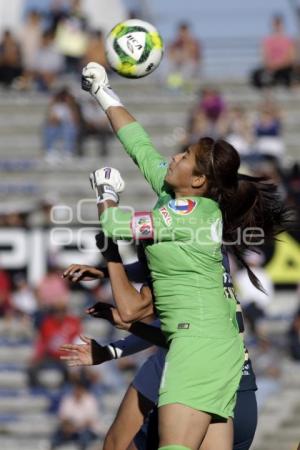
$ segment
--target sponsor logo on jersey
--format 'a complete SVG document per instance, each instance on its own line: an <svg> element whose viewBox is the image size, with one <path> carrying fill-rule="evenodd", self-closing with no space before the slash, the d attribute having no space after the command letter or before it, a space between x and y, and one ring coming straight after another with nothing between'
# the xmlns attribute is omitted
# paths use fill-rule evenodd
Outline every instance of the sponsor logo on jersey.
<svg viewBox="0 0 300 450"><path fill-rule="evenodd" d="M168 206L169 208L179 215L187 215L191 213L195 208L197 204L197 201L190 199L175 199L170 201L169 200Z"/></svg>
<svg viewBox="0 0 300 450"><path fill-rule="evenodd" d="M160 161L159 168L166 168L168 165L167 161L162 161L161 163Z"/></svg>
<svg viewBox="0 0 300 450"><path fill-rule="evenodd" d="M177 329L188 329L190 328L190 324L188 323L179 323L177 327Z"/></svg>
<svg viewBox="0 0 300 450"><path fill-rule="evenodd" d="M172 218L169 213L165 206L159 209L159 211L162 216L165 223L168 227L170 227L172 223Z"/></svg>
<svg viewBox="0 0 300 450"><path fill-rule="evenodd" d="M131 225L134 239L136 240L149 239L153 239L153 225L151 213L147 212L138 212L134 214Z"/></svg>

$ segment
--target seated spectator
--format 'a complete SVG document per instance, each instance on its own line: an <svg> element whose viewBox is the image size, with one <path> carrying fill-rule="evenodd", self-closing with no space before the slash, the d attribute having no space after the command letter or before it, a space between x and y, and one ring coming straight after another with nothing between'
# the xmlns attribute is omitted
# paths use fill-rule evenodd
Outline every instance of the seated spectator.
<svg viewBox="0 0 300 450"><path fill-rule="evenodd" d="M87 20L82 11L80 0L71 0L71 8L66 17L59 22L56 31L56 40L60 53L64 56L66 72L70 73L76 73L77 76L81 61L86 51L88 42L87 29Z"/></svg>
<svg viewBox="0 0 300 450"><path fill-rule="evenodd" d="M14 287L11 298L12 304L15 311L21 315L29 318L34 317L34 315L37 310L37 300L33 290L29 285L24 275L22 274L16 274L13 279Z"/></svg>
<svg viewBox="0 0 300 450"><path fill-rule="evenodd" d="M294 205L295 210L298 211L298 215L300 220L300 165L297 161L292 166L286 180L290 199L291 204Z"/></svg>
<svg viewBox="0 0 300 450"><path fill-rule="evenodd" d="M38 285L36 291L39 307L42 311L46 311L58 302L66 305L69 303L70 291L67 282L61 278L61 270L60 272L56 266L50 266L46 275L42 279Z"/></svg>
<svg viewBox="0 0 300 450"><path fill-rule="evenodd" d="M70 0L50 0L50 5L44 13L45 18L46 17L50 28L55 32L59 23L65 18L66 18L70 10L71 5L70 4Z"/></svg>
<svg viewBox="0 0 300 450"><path fill-rule="evenodd" d="M90 137L94 137L98 140L100 145L99 152L101 156L108 156L108 142L113 136L113 134L105 113L96 104L93 99L89 99L82 104L81 109L82 118L81 127L81 131L78 144L78 152L79 156L83 156L84 150L84 142L86 138Z"/></svg>
<svg viewBox="0 0 300 450"><path fill-rule="evenodd" d="M97 426L99 422L99 410L96 398L90 393L84 383L77 381L73 386L72 392L64 396L61 401L58 414L59 418L59 425L51 440L51 450L67 443L72 442L78 446L81 450L85 450L97 437Z"/></svg>
<svg viewBox="0 0 300 450"><path fill-rule="evenodd" d="M28 368L28 378L30 387L34 388L43 386L43 382L41 376L41 372L46 369L56 369L61 375L60 385L68 381L69 377L68 369L61 359L60 346L66 343L74 342L81 332L81 328L80 319L70 314L64 302L61 303L57 302L43 319L39 328L33 355Z"/></svg>
<svg viewBox="0 0 300 450"><path fill-rule="evenodd" d="M8 315L11 311L11 295L12 287L11 280L7 272L4 270L0 268L0 317L4 317Z"/></svg>
<svg viewBox="0 0 300 450"><path fill-rule="evenodd" d="M103 33L101 30L97 30L90 32L87 47L84 55L82 61L82 67L86 66L89 62L93 61L98 63L103 66L107 69L109 68L107 62L105 52L105 43Z"/></svg>
<svg viewBox="0 0 300 450"><path fill-rule="evenodd" d="M300 361L300 308L296 313L294 318L293 319L291 326L288 332L288 342L289 346L290 354L293 359L297 361Z"/></svg>
<svg viewBox="0 0 300 450"><path fill-rule="evenodd" d="M251 76L251 82L254 87L261 88L277 85L281 85L287 87L291 86L293 79L293 73L296 57L296 52L294 40L285 34L284 23L282 16L277 15L273 17L272 24L272 32L269 36L265 38L262 44L263 63L262 67L254 71Z"/></svg>
<svg viewBox="0 0 300 450"><path fill-rule="evenodd" d="M46 159L50 162L59 162L62 156L69 157L73 156L77 149L77 139L79 135L81 122L81 115L79 107L73 95L66 89L62 89L54 96L48 108L47 116L43 131L43 141L44 149L46 152Z"/></svg>
<svg viewBox="0 0 300 450"><path fill-rule="evenodd" d="M220 135L230 143L239 151L240 155L248 154L251 145L253 140L251 125L245 109L242 106L238 105L230 108L227 114L223 114L220 122L219 129Z"/></svg>
<svg viewBox="0 0 300 450"><path fill-rule="evenodd" d="M28 214L27 221L27 225L30 229L30 227L48 227L53 226L52 218L51 213L52 208L59 203L59 199L57 195L53 193L48 193L47 195L40 199L38 201L35 208Z"/></svg>
<svg viewBox="0 0 300 450"><path fill-rule="evenodd" d="M265 102L259 107L258 115L254 123L254 134L255 140L254 144L255 150L264 155L270 155L276 158L282 157L284 152L284 145L282 137L282 123L279 111L276 105L270 102Z"/></svg>
<svg viewBox="0 0 300 450"><path fill-rule="evenodd" d="M0 44L0 84L4 84L6 86L10 86L16 78L17 78L21 75L23 70L22 65L20 49L18 43L12 34L9 30L5 30L2 37Z"/></svg>
<svg viewBox="0 0 300 450"><path fill-rule="evenodd" d="M187 23L181 23L178 27L177 34L174 40L170 45L167 52L169 63L169 71L168 84L172 87L172 81L179 77L178 81L181 81L181 85L185 81L196 77L199 72L201 60L201 47L199 41L193 36Z"/></svg>
<svg viewBox="0 0 300 450"><path fill-rule="evenodd" d="M260 319L265 318L267 306L272 302L274 294L274 287L272 281L263 267L263 258L262 254L251 252L245 257L246 262L255 275L259 280L265 292L257 289L250 281L247 270L244 268L238 271L235 276L235 281L239 299L241 303L245 319L249 326L254 336L259 337L258 323Z"/></svg>
<svg viewBox="0 0 300 450"><path fill-rule="evenodd" d="M22 79L20 79L19 87L25 89L30 87L32 83L34 76L34 71L36 67L37 56L39 52L41 46L42 36L42 17L37 11L33 10L28 13L25 21L20 28L19 37L21 51L24 70L23 74Z"/></svg>
<svg viewBox="0 0 300 450"><path fill-rule="evenodd" d="M219 127L226 110L226 106L223 98L219 91L211 87L207 87L201 91L199 100L190 117L188 128L188 143L196 143L201 137L206 136L217 138L220 136L220 132Z"/></svg>
<svg viewBox="0 0 300 450"><path fill-rule="evenodd" d="M62 71L64 67L63 57L60 54L54 41L53 31L48 30L43 33L40 47L36 55L33 67L34 69L34 74L39 90L48 92L47 91L51 89L54 83L57 79L59 75Z"/></svg>

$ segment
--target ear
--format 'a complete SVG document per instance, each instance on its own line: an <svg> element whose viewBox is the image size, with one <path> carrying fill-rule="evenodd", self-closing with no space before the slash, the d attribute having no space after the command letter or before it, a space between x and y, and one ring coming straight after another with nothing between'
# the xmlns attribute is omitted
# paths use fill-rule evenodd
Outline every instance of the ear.
<svg viewBox="0 0 300 450"><path fill-rule="evenodd" d="M197 175L192 177L192 188L198 189L199 188L203 187L204 185L207 181L206 175Z"/></svg>

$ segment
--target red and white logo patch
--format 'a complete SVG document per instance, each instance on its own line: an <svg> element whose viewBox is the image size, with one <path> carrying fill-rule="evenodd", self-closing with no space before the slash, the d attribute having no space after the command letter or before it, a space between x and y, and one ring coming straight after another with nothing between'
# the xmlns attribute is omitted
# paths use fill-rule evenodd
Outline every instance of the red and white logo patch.
<svg viewBox="0 0 300 450"><path fill-rule="evenodd" d="M138 212L136 213L135 213L132 219L131 226L133 234L133 239L138 240L153 239L154 235L154 230L153 225L152 214L149 212Z"/></svg>
<svg viewBox="0 0 300 450"><path fill-rule="evenodd" d="M170 227L172 223L172 218L169 213L166 207L163 207L159 209L159 211L162 216L165 223L168 227Z"/></svg>

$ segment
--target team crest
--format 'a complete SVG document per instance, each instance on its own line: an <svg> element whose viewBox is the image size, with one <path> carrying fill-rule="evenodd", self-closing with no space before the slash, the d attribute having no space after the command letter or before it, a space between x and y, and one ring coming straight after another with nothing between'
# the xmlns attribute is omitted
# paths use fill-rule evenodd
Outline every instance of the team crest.
<svg viewBox="0 0 300 450"><path fill-rule="evenodd" d="M168 207L176 213L176 214L181 215L187 215L191 213L195 208L197 204L197 201L190 199L173 199L175 200L171 200L168 204Z"/></svg>
<svg viewBox="0 0 300 450"><path fill-rule="evenodd" d="M131 225L133 233L134 239L138 240L141 239L153 239L153 225L151 213L145 212L138 212L134 214L133 219Z"/></svg>

